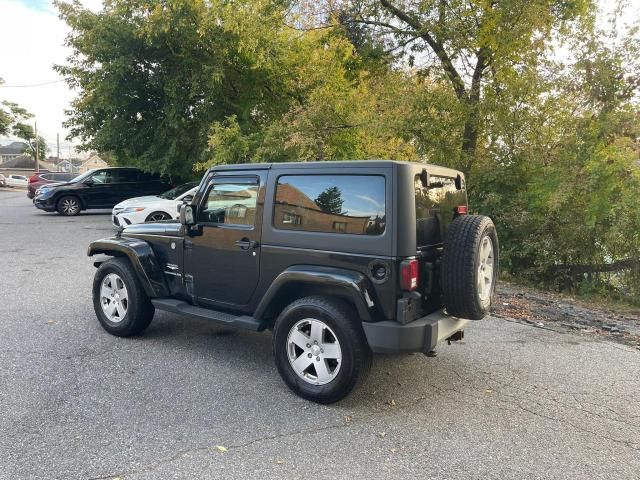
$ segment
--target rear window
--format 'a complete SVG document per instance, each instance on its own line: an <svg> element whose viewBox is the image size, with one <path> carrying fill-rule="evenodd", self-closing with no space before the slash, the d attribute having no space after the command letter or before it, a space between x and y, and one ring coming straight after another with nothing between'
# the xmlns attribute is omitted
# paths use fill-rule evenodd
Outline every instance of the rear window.
<svg viewBox="0 0 640 480"><path fill-rule="evenodd" d="M274 226L279 229L328 233L335 233L359 235L381 235L385 229L385 177L376 175L283 175L278 178L274 211Z"/></svg>
<svg viewBox="0 0 640 480"><path fill-rule="evenodd" d="M454 208L460 205L466 205L466 195L463 182L459 191L456 186L456 178L444 177L430 175L428 187L423 186L420 175L415 175L414 182L416 217L416 247L422 247L441 243L454 217Z"/></svg>

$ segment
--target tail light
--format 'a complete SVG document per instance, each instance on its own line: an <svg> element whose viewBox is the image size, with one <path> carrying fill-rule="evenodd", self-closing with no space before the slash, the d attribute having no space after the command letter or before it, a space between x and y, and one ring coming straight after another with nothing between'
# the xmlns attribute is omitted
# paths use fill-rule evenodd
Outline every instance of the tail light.
<svg viewBox="0 0 640 480"><path fill-rule="evenodd" d="M39 176L36 174L35 174L30 177L29 176L28 182L29 184L37 182L39 180Z"/></svg>
<svg viewBox="0 0 640 480"><path fill-rule="evenodd" d="M454 211L456 215L466 215L468 212L468 207L465 205L462 205L455 207Z"/></svg>
<svg viewBox="0 0 640 480"><path fill-rule="evenodd" d="M401 288L407 291L411 291L415 290L418 286L418 261L415 259L409 259L401 262L400 266L400 270Z"/></svg>

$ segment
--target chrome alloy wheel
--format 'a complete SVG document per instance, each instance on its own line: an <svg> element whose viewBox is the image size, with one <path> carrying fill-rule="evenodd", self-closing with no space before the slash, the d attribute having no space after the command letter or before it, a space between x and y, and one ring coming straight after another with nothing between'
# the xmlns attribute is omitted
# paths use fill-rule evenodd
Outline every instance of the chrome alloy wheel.
<svg viewBox="0 0 640 480"><path fill-rule="evenodd" d="M65 214L70 215L75 215L79 210L80 206L77 200L70 198L64 198L61 203L61 208Z"/></svg>
<svg viewBox="0 0 640 480"><path fill-rule="evenodd" d="M128 309L128 293L125 285L122 279L116 273L110 273L103 279L100 291L100 303L104 313L109 320L114 323L120 323L124 318Z"/></svg>
<svg viewBox="0 0 640 480"><path fill-rule="evenodd" d="M495 260L493 244L489 236L485 236L481 243L479 255L480 259L477 276L477 287L479 296L482 301L486 301L489 300L493 289L494 275L494 264Z"/></svg>
<svg viewBox="0 0 640 480"><path fill-rule="evenodd" d="M171 218L170 216L162 212L157 212L152 214L148 217L147 221L160 221L167 220Z"/></svg>
<svg viewBox="0 0 640 480"><path fill-rule="evenodd" d="M287 355L291 366L296 374L306 382L313 385L323 385L332 381L337 375L340 369L342 361L342 351L336 335L328 325L317 319L307 318L299 321L292 326L287 337Z"/></svg>

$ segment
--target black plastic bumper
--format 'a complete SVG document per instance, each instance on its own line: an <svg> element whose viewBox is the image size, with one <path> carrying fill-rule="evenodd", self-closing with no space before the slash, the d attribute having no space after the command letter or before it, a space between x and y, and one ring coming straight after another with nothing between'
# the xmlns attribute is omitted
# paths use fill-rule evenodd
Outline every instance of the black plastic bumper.
<svg viewBox="0 0 640 480"><path fill-rule="evenodd" d="M370 322L363 322L363 326L367 340L371 349L376 353L429 352L440 342L447 339L457 332L464 329L469 320L461 319L447 315L442 311L438 311L404 325L394 321Z"/></svg>
<svg viewBox="0 0 640 480"><path fill-rule="evenodd" d="M56 210L56 206L54 201L52 199L46 200L39 200L37 197L34 201L34 206L39 209L49 212L52 212Z"/></svg>

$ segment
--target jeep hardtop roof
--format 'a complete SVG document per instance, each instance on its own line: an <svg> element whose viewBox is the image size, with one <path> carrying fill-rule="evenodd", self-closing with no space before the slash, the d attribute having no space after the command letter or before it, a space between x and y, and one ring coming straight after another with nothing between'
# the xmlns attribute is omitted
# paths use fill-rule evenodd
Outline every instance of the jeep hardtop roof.
<svg viewBox="0 0 640 480"><path fill-rule="evenodd" d="M464 174L460 171L449 168L427 163L411 162L407 161L381 160L369 159L371 160L324 161L310 162L286 162L256 163L221 165L211 167L209 171L265 170L274 169L302 169L325 168L374 168L400 166L407 166L413 168L419 167L428 168L430 172L453 177L460 175L464 178Z"/></svg>

